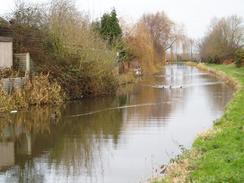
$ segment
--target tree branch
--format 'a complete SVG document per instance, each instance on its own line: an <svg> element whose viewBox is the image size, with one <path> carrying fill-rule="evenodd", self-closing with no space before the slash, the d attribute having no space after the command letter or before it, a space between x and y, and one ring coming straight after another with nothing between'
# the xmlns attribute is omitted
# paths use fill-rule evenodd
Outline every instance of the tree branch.
<svg viewBox="0 0 244 183"><path fill-rule="evenodd" d="M175 42L177 39L176 37L169 46L164 49L164 51L165 51L172 47Z"/></svg>

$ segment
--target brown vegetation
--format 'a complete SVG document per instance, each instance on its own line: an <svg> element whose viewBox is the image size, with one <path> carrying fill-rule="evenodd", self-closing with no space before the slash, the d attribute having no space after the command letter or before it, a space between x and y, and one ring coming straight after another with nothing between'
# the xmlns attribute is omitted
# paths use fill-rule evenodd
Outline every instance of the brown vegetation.
<svg viewBox="0 0 244 183"><path fill-rule="evenodd" d="M16 89L10 94L5 93L1 87L0 89L0 112L2 112L20 109L29 107L31 105L42 105L46 104L55 105L60 104L62 103L64 98L64 94L60 86L56 83L50 83L49 80L48 75L39 75L41 76L36 76L26 83L22 89Z"/></svg>
<svg viewBox="0 0 244 183"><path fill-rule="evenodd" d="M164 60L165 61L166 52L169 48L170 49L177 39L176 35L174 31L174 27L175 25L172 20L169 19L167 15L163 12L158 12L155 14L150 14L144 15L141 21L144 25L146 30L147 30L151 37L154 47L155 50L159 56L159 58Z"/></svg>
<svg viewBox="0 0 244 183"><path fill-rule="evenodd" d="M166 63L166 55L171 49L172 60L174 55L173 51L173 47L177 44L181 44L190 42L188 47L192 49L193 45L193 40L188 41L187 37L184 34L182 29L177 25L163 12L158 12L154 14L148 14L144 15L134 27L129 31L127 31L126 39L129 49L133 56L137 58L140 62L145 72L155 72L157 67Z"/></svg>
<svg viewBox="0 0 244 183"><path fill-rule="evenodd" d="M100 35L93 31L91 24L88 19L79 12L71 1L67 0L53 0L50 5L46 7L39 5L28 4L22 3L18 4L11 16L9 28L11 30L14 41L14 53L25 52L29 52L31 56L34 72L31 74L38 75L41 73L49 74L50 82L55 84L55 81L60 85L67 95L68 99L76 99L85 96L104 95L114 93L117 87L117 80L112 71L116 63L116 51L108 47L107 42L102 39Z"/></svg>
<svg viewBox="0 0 244 183"><path fill-rule="evenodd" d="M156 71L155 66L160 63L160 58L156 51L154 47L153 41L150 34L149 33L146 29L144 24L141 22L139 23L138 23L135 29L134 35L127 38L127 43L129 46L130 50L133 54L139 60L142 67L145 72L154 72Z"/></svg>
<svg viewBox="0 0 244 183"><path fill-rule="evenodd" d="M208 33L206 35L202 40L199 46L200 50L200 55L203 60L206 60L211 63L215 63L219 64L224 62L223 61L226 59L234 59L235 55L235 52L239 49L244 46L243 40L244 38L244 28L242 18L241 18L237 16L232 16L230 17L213 20Z"/></svg>

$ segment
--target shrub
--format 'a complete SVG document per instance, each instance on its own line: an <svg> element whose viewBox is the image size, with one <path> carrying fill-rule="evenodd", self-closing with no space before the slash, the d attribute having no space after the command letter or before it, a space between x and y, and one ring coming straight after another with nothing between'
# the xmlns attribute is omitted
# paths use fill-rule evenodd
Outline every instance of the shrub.
<svg viewBox="0 0 244 183"><path fill-rule="evenodd" d="M3 69L0 69L0 79L3 78L13 77L17 77L24 76L25 73L20 71L15 70L7 68Z"/></svg>
<svg viewBox="0 0 244 183"><path fill-rule="evenodd" d="M15 107L15 102L13 100L12 96L7 95L2 89L1 87L0 90L0 112L10 111L11 110L15 109L16 105Z"/></svg>
<svg viewBox="0 0 244 183"><path fill-rule="evenodd" d="M18 5L16 10L13 12L10 27L13 31L14 45L14 52L30 52L34 67L34 74L38 75L41 73L50 73L49 78L52 83L57 82L62 88L70 99L78 99L84 96L96 95L110 93L116 88L116 77L111 73L116 63L116 50L110 47L104 39L102 39L99 33L93 31L91 24L88 19L79 12L75 7L74 3L68 0L54 0L48 8L31 4L22 3ZM36 103L40 102L40 98L35 101L29 101L32 103ZM43 102L46 103L48 98L44 97ZM108 86L110 82L113 86Z"/></svg>
<svg viewBox="0 0 244 183"><path fill-rule="evenodd" d="M30 106L31 105L39 105L37 106L48 104L52 105L56 105L60 104L64 101L65 97L64 93L61 88L61 86L56 82L52 82L52 84L49 80L49 76L41 74L41 75L33 77L30 81L28 81L22 89L14 89L13 93L9 94L5 93L0 87L0 112L2 112L19 109L22 108L26 108Z"/></svg>
<svg viewBox="0 0 244 183"><path fill-rule="evenodd" d="M244 49L238 49L235 53L235 63L237 67L239 67L244 66Z"/></svg>
<svg viewBox="0 0 244 183"><path fill-rule="evenodd" d="M203 60L206 62L212 64L221 64L222 61L221 60L216 54L214 57L209 56L205 59Z"/></svg>
<svg viewBox="0 0 244 183"><path fill-rule="evenodd" d="M56 82L50 83L49 79L49 75L42 75L41 73L41 75L33 77L30 81L28 81L23 90L19 92L22 95L19 95L19 98L24 97L24 99L28 104L33 105L53 104L56 105L62 103L64 99L64 94L61 89L61 86ZM17 90L16 93L18 93Z"/></svg>

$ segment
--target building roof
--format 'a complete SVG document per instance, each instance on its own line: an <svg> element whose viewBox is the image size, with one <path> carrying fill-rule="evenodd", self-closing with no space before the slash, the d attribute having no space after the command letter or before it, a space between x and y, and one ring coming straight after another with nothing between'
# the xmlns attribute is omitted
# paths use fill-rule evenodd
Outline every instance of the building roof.
<svg viewBox="0 0 244 183"><path fill-rule="evenodd" d="M3 18L1 16L0 18L0 25L1 27L5 27L9 26L9 22Z"/></svg>
<svg viewBox="0 0 244 183"><path fill-rule="evenodd" d="M13 38L11 37L6 37L0 36L0 42L12 42L13 40Z"/></svg>
<svg viewBox="0 0 244 183"><path fill-rule="evenodd" d="M5 37L11 37L12 35L12 31L10 27L10 23L6 20L1 17L0 18L0 36Z"/></svg>
<svg viewBox="0 0 244 183"><path fill-rule="evenodd" d="M8 27L1 27L0 25L0 36L3 37L11 37L12 35L12 30Z"/></svg>

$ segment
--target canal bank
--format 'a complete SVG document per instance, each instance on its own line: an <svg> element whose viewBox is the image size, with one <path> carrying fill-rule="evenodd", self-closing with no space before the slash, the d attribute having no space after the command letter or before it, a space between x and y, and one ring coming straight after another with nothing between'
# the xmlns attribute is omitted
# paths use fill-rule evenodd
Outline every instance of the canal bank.
<svg viewBox="0 0 244 183"><path fill-rule="evenodd" d="M171 161L166 170L164 177L153 182L165 182L229 182L244 182L244 68L237 68L233 65L206 65L202 64L188 63L188 64L209 72L215 75L219 78L232 84L236 88L236 92L232 100L225 109L225 112L221 119L215 121L213 128L202 134L196 139L190 151L184 150L181 156Z"/></svg>

